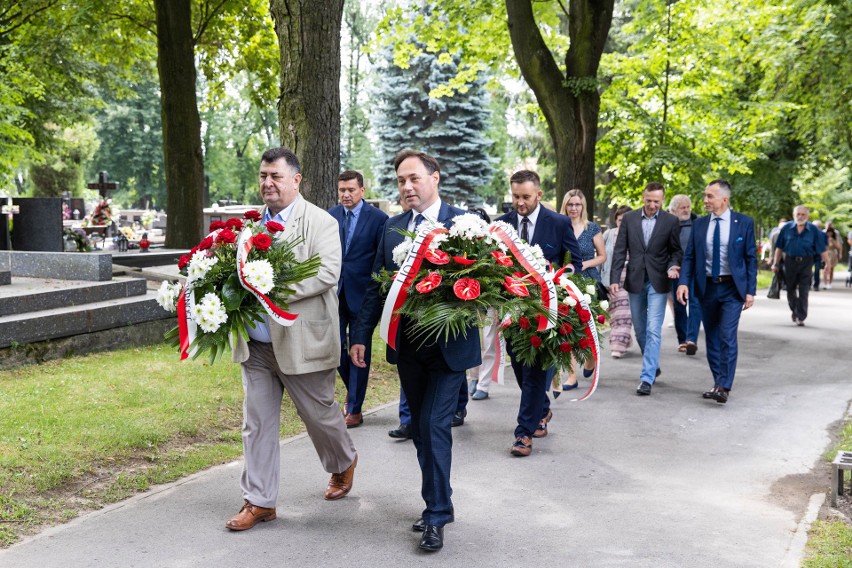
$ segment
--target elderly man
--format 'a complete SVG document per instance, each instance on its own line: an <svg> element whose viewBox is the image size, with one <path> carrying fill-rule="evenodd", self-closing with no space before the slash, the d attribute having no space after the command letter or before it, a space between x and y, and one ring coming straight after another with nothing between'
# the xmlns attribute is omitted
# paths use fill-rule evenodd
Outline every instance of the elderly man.
<svg viewBox="0 0 852 568"><path fill-rule="evenodd" d="M233 347L233 360L240 363L245 397L242 433L245 458L240 484L245 503L239 513L226 523L227 528L236 531L249 529L259 522L275 519L279 482L280 456L279 435L282 395L286 389L306 427L323 467L332 475L324 494L325 500L337 500L348 494L352 487L357 454L335 399L335 371L340 359L337 288L341 267L341 247L339 239L327 238L338 231L337 223L328 213L303 199L298 188L302 179L298 158L287 148L274 148L263 153L259 175L260 193L265 205L262 211L263 224L274 221L284 226L286 236L303 239L303 243L294 250L300 262L318 254L323 262L318 274L293 286L294 292L288 300L290 310L299 316L293 326L287 327L263 320L253 328L247 327L249 342L240 338Z"/></svg>
<svg viewBox="0 0 852 568"><path fill-rule="evenodd" d="M688 282L689 290L689 300L687 306L677 301L673 301L674 322L680 352L684 352L691 357L697 353L697 341L701 320L701 307L697 297L693 293L692 282ZM693 228L693 223L697 216L692 210L691 200L687 195L678 194L672 197L669 206L669 212L677 216L680 223L680 244L684 251L689 241ZM672 299L676 300L677 282L674 282L672 288Z"/></svg>
<svg viewBox="0 0 852 568"><path fill-rule="evenodd" d="M791 310L792 321L798 326L803 326L808 313L808 296L813 274L814 257L820 255L823 262L829 261L822 232L809 221L809 209L803 205L799 205L794 208L794 220L786 224L778 234L772 268L773 272L777 272L781 267L782 253L784 262L783 267L786 283L788 304Z"/></svg>

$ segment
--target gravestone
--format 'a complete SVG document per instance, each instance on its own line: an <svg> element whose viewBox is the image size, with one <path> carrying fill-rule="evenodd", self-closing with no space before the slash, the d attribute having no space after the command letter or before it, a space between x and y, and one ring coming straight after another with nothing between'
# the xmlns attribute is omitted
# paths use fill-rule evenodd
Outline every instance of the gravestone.
<svg viewBox="0 0 852 568"><path fill-rule="evenodd" d="M11 284L11 262L9 253L0 253L0 285L7 285Z"/></svg>
<svg viewBox="0 0 852 568"><path fill-rule="evenodd" d="M13 198L13 207L18 206L18 211L14 217L11 238L12 250L21 251L63 252L63 234L62 199L58 197L52 198Z"/></svg>

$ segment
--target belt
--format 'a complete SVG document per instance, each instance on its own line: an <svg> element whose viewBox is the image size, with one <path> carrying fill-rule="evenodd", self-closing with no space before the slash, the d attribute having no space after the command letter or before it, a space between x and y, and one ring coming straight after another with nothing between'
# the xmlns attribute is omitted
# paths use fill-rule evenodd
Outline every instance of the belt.
<svg viewBox="0 0 852 568"><path fill-rule="evenodd" d="M706 278L708 281L714 283L732 282L734 280L733 279L732 275L721 275L715 278L711 277Z"/></svg>

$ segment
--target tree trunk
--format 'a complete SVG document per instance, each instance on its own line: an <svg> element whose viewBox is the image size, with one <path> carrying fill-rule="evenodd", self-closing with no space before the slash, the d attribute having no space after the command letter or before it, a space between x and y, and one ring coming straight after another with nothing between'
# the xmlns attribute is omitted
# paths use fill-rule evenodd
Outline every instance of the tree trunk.
<svg viewBox="0 0 852 568"><path fill-rule="evenodd" d="M189 248L197 244L202 237L204 176L202 147L200 133L201 127L196 98L196 74L191 23L191 0L155 0L158 50L158 68L160 81L164 160L167 191L167 216L166 246L170 248Z"/></svg>
<svg viewBox="0 0 852 568"><path fill-rule="evenodd" d="M278 104L279 127L282 145L291 149L298 157L302 165L301 192L307 200L323 208L332 207L337 201L337 179L340 163L340 116L341 108L339 86L341 68L340 55L340 39L344 0L271 0L270 8L279 42L281 63L280 96Z"/></svg>
<svg viewBox="0 0 852 568"><path fill-rule="evenodd" d="M515 56L524 78L532 90L548 124L548 129L556 152L557 168L556 183L557 209L560 205L566 190L581 189L586 197L588 211L595 211L595 149L600 103L596 74L611 23L614 0L571 0L569 7L569 26L570 46L565 57L565 75L559 68L543 38L535 19L531 0L506 0L509 30Z"/></svg>

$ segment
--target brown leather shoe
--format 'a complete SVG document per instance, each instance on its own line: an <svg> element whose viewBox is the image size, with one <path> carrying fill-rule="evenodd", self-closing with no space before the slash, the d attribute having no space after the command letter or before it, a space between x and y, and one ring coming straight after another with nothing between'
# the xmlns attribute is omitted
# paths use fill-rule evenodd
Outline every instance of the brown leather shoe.
<svg viewBox="0 0 852 568"><path fill-rule="evenodd" d="M530 455L532 451L532 439L526 435L522 437L517 437L510 451L512 455L520 457L525 457Z"/></svg>
<svg viewBox="0 0 852 568"><path fill-rule="evenodd" d="M350 414L346 415L345 420L345 424L347 428L354 428L360 426L363 422L363 414L359 412L359 413Z"/></svg>
<svg viewBox="0 0 852 568"><path fill-rule="evenodd" d="M552 410L548 410L548 414L541 420L538 428L533 434L533 438L542 438L547 436L547 426L553 415Z"/></svg>
<svg viewBox="0 0 852 568"><path fill-rule="evenodd" d="M346 470L341 473L332 474L327 488L324 494L325 500L337 500L346 496L351 490L353 484L354 472L358 459L356 454L352 464Z"/></svg>
<svg viewBox="0 0 852 568"><path fill-rule="evenodd" d="M251 528L259 522L264 522L276 519L276 510L273 508L265 508L254 505L246 501L239 513L226 522L226 528L235 531L243 531Z"/></svg>

